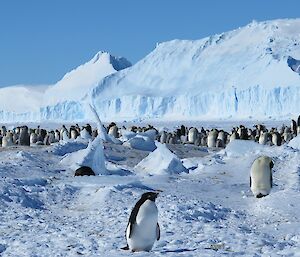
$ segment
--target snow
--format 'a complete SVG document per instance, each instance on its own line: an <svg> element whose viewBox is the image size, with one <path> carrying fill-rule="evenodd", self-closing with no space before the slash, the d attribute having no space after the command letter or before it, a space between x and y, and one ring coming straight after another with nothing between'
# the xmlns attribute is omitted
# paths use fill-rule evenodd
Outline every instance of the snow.
<svg viewBox="0 0 300 257"><path fill-rule="evenodd" d="M109 53L105 52L98 52L91 60L68 73L59 81L54 85L48 88L46 92L44 100L44 104L49 106L54 105L61 102L68 101L77 101L81 100L84 95L103 78L117 71L132 66L125 58L112 57Z"/></svg>
<svg viewBox="0 0 300 257"><path fill-rule="evenodd" d="M124 145L134 149L142 150L147 151L153 151L156 147L154 142L155 141L149 138L150 137L140 135L138 134L124 143Z"/></svg>
<svg viewBox="0 0 300 257"><path fill-rule="evenodd" d="M103 78L120 70L131 66L131 63L122 57L115 57L106 52L100 51L91 60L69 72L59 81L55 85L41 86L33 86L21 85L8 87L0 89L0 120L7 122L53 120L51 121L82 120L86 117L85 112L88 112L85 101L83 101L84 96Z"/></svg>
<svg viewBox="0 0 300 257"><path fill-rule="evenodd" d="M298 136L292 139L288 144L288 146L289 146L295 149L300 150L300 137L298 134Z"/></svg>
<svg viewBox="0 0 300 257"><path fill-rule="evenodd" d="M156 175L173 174L178 174L182 172L187 172L187 170L177 156L170 151L165 144L162 144L158 142L156 142L156 147L158 147L139 163L136 165L135 170L136 170L142 174Z"/></svg>
<svg viewBox="0 0 300 257"><path fill-rule="evenodd" d="M225 119L229 118L244 119L251 117L260 118L282 118L298 115L298 101L300 76L290 68L291 64L295 70L295 64L290 62L292 56L296 61L300 59L299 37L300 29L300 19L287 19L262 22L255 22L236 30L194 41L182 40L175 40L159 44L154 51L130 68L119 72L103 80L92 90L91 99L98 110L106 116L103 118L132 120L137 119L160 118L166 120L203 119Z"/></svg>
<svg viewBox="0 0 300 257"><path fill-rule="evenodd" d="M133 66L124 58L116 58L104 52L100 52L90 61L69 72L56 84L48 87L42 97L29 94L30 105L21 99L16 103L9 100L11 95L20 95L27 87L16 92L13 87L6 92L0 89L0 101L6 104L0 106L0 117L2 121L38 121L42 120L55 121L85 121L93 119L88 104L92 104L102 116L103 121L144 120L150 119L173 120L223 120L228 118L237 120L253 118L260 119L285 119L298 115L298 98L300 91L299 61L300 57L300 19L284 19L261 22L253 22L238 29L198 40L174 40L158 44L152 52Z"/></svg>
<svg viewBox="0 0 300 257"><path fill-rule="evenodd" d="M104 142L105 165L110 174L90 177L74 177L74 170L72 166L78 159L61 162L68 156L76 153L83 158L82 149L86 149L87 144L75 141L33 147L19 146L0 148L0 232L0 255L4 257L9 256L127 256L132 254L119 249L126 245L125 231L131 210L142 193L153 190L162 190L156 201L158 209L161 238L154 246L150 253L144 252L133 254L140 256L298 256L300 247L299 190L300 149L287 145L279 146L264 146L248 141L237 140L232 142L224 150L210 149L188 145L165 145L157 144L157 149L152 152L135 149L109 142ZM253 160L262 155L270 156L274 163L273 174L274 184L269 196L259 199L254 198L249 188L249 173ZM162 168L169 167L172 157L183 163L188 172L155 172ZM143 163L143 168L152 171L150 176L144 174L138 163ZM172 153L167 148L172 149Z"/></svg>

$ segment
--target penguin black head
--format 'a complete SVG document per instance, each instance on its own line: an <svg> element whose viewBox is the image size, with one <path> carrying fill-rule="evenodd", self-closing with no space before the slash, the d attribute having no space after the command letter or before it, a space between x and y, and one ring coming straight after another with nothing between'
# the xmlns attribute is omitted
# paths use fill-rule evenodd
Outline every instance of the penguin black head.
<svg viewBox="0 0 300 257"><path fill-rule="evenodd" d="M159 193L157 192L148 192L144 193L141 197L141 198L143 201L150 200L154 202L155 202L155 200L157 197Z"/></svg>

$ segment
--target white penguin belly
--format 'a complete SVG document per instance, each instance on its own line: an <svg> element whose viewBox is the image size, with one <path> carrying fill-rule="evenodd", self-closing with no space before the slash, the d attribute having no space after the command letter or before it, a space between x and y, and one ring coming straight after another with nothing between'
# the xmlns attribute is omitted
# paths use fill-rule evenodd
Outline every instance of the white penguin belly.
<svg viewBox="0 0 300 257"><path fill-rule="evenodd" d="M156 205L153 201L147 200L141 206L138 213L136 218L136 222L133 226L130 239L129 237L130 227L130 223L126 231L127 242L130 249L134 251L150 251L157 237L157 233L158 211Z"/></svg>
<svg viewBox="0 0 300 257"><path fill-rule="evenodd" d="M271 187L271 176L270 169L268 166L264 165L255 165L251 170L251 180L252 178L251 191L252 191L254 195L258 195L260 193L264 195L268 195L270 193Z"/></svg>

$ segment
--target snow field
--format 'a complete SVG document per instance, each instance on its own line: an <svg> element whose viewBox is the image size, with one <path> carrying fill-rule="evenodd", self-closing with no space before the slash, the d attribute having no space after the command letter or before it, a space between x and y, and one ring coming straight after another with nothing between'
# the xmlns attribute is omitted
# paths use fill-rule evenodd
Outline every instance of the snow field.
<svg viewBox="0 0 300 257"><path fill-rule="evenodd" d="M130 252L120 250L126 243L125 230L131 210L143 192L154 190L162 190L156 202L159 210L159 221L161 229L161 240L156 242L151 253L140 252L133 255L138 256L299 256L300 243L299 234L299 172L300 168L299 151L296 138L290 144L295 146L262 146L249 141L234 141L221 151L210 149L179 145L167 145L189 171L176 174L167 171L150 174L138 169L138 163L151 156L151 152L111 143L104 143L104 152L106 167L110 175L103 175L92 177L73 177L72 163L60 161L88 146L85 142L69 142L46 147L12 147L0 150L0 173L2 178L0 182L0 252L3 257L10 256L132 256ZM252 162L260 155L268 155L274 159L274 185L269 195L261 199L254 198L249 188L249 173ZM146 169L156 171L159 166L155 164L157 160L154 154L153 161L144 162ZM172 159L160 159L160 164L167 168ZM168 149L162 149L166 155Z"/></svg>

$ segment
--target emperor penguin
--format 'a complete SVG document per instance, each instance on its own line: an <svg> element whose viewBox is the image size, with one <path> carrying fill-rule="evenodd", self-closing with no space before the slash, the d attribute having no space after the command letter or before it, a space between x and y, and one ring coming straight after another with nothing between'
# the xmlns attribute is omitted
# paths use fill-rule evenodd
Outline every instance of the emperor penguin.
<svg viewBox="0 0 300 257"><path fill-rule="evenodd" d="M131 250L132 252L141 251L150 251L153 246L155 241L160 239L160 228L158 222L158 210L155 201L158 195L158 192L147 192L142 195L140 199L135 205L130 215L129 221L126 230L126 234L127 246L121 249L127 250Z"/></svg>
<svg viewBox="0 0 300 257"><path fill-rule="evenodd" d="M87 127L83 127L83 128L80 133L80 137L83 139L91 139L92 137L90 133L89 134L89 129Z"/></svg>
<svg viewBox="0 0 300 257"><path fill-rule="evenodd" d="M237 139L239 139L239 136L235 129L232 130L232 135L231 133L229 141L231 142Z"/></svg>
<svg viewBox="0 0 300 257"><path fill-rule="evenodd" d="M69 134L71 139L76 139L79 135L79 134L75 126L71 126L69 130Z"/></svg>
<svg viewBox="0 0 300 257"><path fill-rule="evenodd" d="M271 158L267 156L259 156L253 163L251 167L250 174L250 187L253 194L256 198L260 198L265 196L269 194L272 187L272 169L274 165L274 164Z"/></svg>
<svg viewBox="0 0 300 257"><path fill-rule="evenodd" d="M118 127L115 125L111 126L110 125L108 132L108 134L116 138L118 138Z"/></svg>
<svg viewBox="0 0 300 257"><path fill-rule="evenodd" d="M198 135L198 131L197 128L193 127L191 127L188 132L188 143L194 144L196 140Z"/></svg>
<svg viewBox="0 0 300 257"><path fill-rule="evenodd" d="M208 134L207 141L207 146L210 147L216 147L216 142L218 134L218 131L215 129L211 130Z"/></svg>
<svg viewBox="0 0 300 257"><path fill-rule="evenodd" d="M55 141L58 142L60 141L60 133L56 128L55 133Z"/></svg>
<svg viewBox="0 0 300 257"><path fill-rule="evenodd" d="M34 132L33 131L30 135L30 144L35 144L38 140L38 135Z"/></svg>
<svg viewBox="0 0 300 257"><path fill-rule="evenodd" d="M65 141L66 140L70 139L69 138L68 130L67 129L65 125L63 125L60 131L60 136L61 138L60 139Z"/></svg>
<svg viewBox="0 0 300 257"><path fill-rule="evenodd" d="M262 132L261 130L261 133L259 137L259 144L261 144L265 145L267 143L268 139L268 132Z"/></svg>
<svg viewBox="0 0 300 257"><path fill-rule="evenodd" d="M219 139L219 144L223 145L220 147L224 147L226 145L227 137L226 132L222 130L220 130L217 137L217 143Z"/></svg>
<svg viewBox="0 0 300 257"><path fill-rule="evenodd" d="M275 130L272 134L272 143L277 146L280 146L282 141L280 134L276 131Z"/></svg>
<svg viewBox="0 0 300 257"><path fill-rule="evenodd" d="M165 142L166 144L167 136L167 132L166 131L162 131L161 134L160 139L160 143L164 144Z"/></svg>
<svg viewBox="0 0 300 257"><path fill-rule="evenodd" d="M30 144L30 136L28 132L28 127L26 126L24 126L20 128L20 134L19 141L19 145L24 145L29 146Z"/></svg>
<svg viewBox="0 0 300 257"><path fill-rule="evenodd" d="M296 121L292 119L291 124L291 130L293 134L297 134L297 125Z"/></svg>
<svg viewBox="0 0 300 257"><path fill-rule="evenodd" d="M5 136L3 136L2 141L2 147L6 147L11 146L14 144L13 141L13 136L12 132L7 132Z"/></svg>

